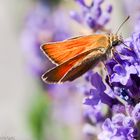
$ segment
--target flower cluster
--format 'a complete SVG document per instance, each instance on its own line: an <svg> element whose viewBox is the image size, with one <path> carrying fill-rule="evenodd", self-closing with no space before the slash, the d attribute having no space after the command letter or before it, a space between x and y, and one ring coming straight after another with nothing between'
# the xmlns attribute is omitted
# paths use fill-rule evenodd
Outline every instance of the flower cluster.
<svg viewBox="0 0 140 140"><path fill-rule="evenodd" d="M91 72L87 76L91 78L85 78L90 80L88 81L91 83L92 87L89 91L89 93L86 92L86 97L84 103L84 104L89 105L94 108L96 106L100 103L105 104L108 106L110 111L112 112L109 117L105 121L102 126L103 130L99 135L99 139L101 140L106 138L107 140L126 139L130 140L134 140L139 137L139 133L137 131L139 128L138 124L140 120L140 65L140 33L134 33L130 38L124 41L125 47L123 44L119 46L115 49L118 51L114 54L114 58L111 59L107 61L105 65L108 73L106 78L106 82L103 82L101 77L99 74ZM112 118L112 120L110 119L109 118Z"/></svg>
<svg viewBox="0 0 140 140"><path fill-rule="evenodd" d="M106 10L102 11L102 10L101 6L104 1L105 0L92 0L91 4L88 5L86 2L86 0L76 0L76 2L78 2L81 7L81 9L82 9L80 13L76 12L77 11L72 11L71 13L71 17L76 21L81 24L81 23L86 25L94 31L97 32L95 31L101 30L105 30L104 27L109 21L110 19L110 15L112 11L112 5L108 5L106 8Z"/></svg>
<svg viewBox="0 0 140 140"><path fill-rule="evenodd" d="M87 97L85 98L84 103L84 104L89 105L91 105L93 107L97 105L101 102L108 105L108 106L112 106L116 101L116 100L112 98L108 95L105 93L106 87L102 80L101 76L97 73L93 74L94 73L90 73L90 81L93 87L94 88L91 88L89 92Z"/></svg>
<svg viewBox="0 0 140 140"><path fill-rule="evenodd" d="M138 138L138 132L136 128L135 129L135 124L133 119L131 117L125 116L126 115L119 113L121 114L117 114L112 117L112 120L111 120L108 118L105 120L102 126L103 131L99 134L98 138L101 140L135 140L133 139Z"/></svg>

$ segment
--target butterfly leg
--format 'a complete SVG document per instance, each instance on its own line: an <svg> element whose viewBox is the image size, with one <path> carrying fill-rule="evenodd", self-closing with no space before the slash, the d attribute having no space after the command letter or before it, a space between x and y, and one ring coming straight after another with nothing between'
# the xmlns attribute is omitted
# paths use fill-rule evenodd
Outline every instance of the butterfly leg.
<svg viewBox="0 0 140 140"><path fill-rule="evenodd" d="M116 53L122 56L115 48L112 49L113 58L119 65L120 63L120 65L123 69L123 65L116 59L115 54Z"/></svg>

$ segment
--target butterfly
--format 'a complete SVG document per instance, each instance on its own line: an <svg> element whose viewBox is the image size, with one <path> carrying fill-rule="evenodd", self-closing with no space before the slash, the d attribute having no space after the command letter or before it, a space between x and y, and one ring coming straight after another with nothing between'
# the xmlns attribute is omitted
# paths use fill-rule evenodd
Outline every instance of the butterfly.
<svg viewBox="0 0 140 140"><path fill-rule="evenodd" d="M120 26L116 33L116 34L98 34L83 36L73 38L69 39L59 42L55 42L43 44L41 47L41 49L44 53L56 66L48 71L42 75L42 80L47 83L62 83L68 81L72 81L76 79L92 68L94 68L100 61L104 61L111 52L115 46L119 45L119 44L123 43L122 38L122 37L117 35L119 30L122 26L129 18L129 15L126 19Z"/></svg>

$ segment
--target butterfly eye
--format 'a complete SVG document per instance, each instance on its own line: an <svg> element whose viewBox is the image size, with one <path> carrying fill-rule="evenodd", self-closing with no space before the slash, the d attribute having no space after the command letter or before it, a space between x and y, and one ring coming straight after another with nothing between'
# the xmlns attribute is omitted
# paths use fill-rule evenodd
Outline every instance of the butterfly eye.
<svg viewBox="0 0 140 140"><path fill-rule="evenodd" d="M121 44L123 42L120 40L116 40L112 42L112 46L116 46Z"/></svg>

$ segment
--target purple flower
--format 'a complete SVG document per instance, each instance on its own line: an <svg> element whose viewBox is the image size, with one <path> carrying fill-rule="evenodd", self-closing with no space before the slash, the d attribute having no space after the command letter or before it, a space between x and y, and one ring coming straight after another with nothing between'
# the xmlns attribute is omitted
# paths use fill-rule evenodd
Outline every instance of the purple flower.
<svg viewBox="0 0 140 140"><path fill-rule="evenodd" d="M133 110L132 113L133 118L137 121L140 121L140 103L138 103Z"/></svg>
<svg viewBox="0 0 140 140"><path fill-rule="evenodd" d="M76 0L76 2L78 2L81 7L81 13L80 13L73 11L71 13L71 17L76 21L81 24L85 24L86 25L90 28L95 31L99 30L103 30L105 25L109 22L110 18L110 15L112 11L112 7L113 6L109 5L105 8L107 9L103 11L102 10L101 6L104 1L105 0L96 0L92 1L90 5L87 4L85 0Z"/></svg>
<svg viewBox="0 0 140 140"><path fill-rule="evenodd" d="M137 72L134 66L132 64L131 66L127 65L123 67L122 65L118 64L114 66L113 69L115 73L111 75L110 83L111 81L111 83L115 82L119 82L123 85L130 85L131 86L133 84L130 77L131 74L136 74Z"/></svg>
<svg viewBox="0 0 140 140"><path fill-rule="evenodd" d="M103 82L101 76L97 73L91 73L90 78L91 78L90 81L93 87L94 88L91 88L88 94L86 95L88 95L85 99L83 103L87 105L91 105L93 107L97 105L101 102L108 105L108 106L112 106L113 103L115 103L115 100L111 97L105 93L106 87Z"/></svg>
<svg viewBox="0 0 140 140"><path fill-rule="evenodd" d="M125 106L121 104L115 104L114 106L113 104L112 111L113 114L121 113L125 113Z"/></svg>
<svg viewBox="0 0 140 140"><path fill-rule="evenodd" d="M89 106L85 106L87 107L83 110L85 110L84 113L84 120L90 124L94 125L93 124L95 125L100 122L103 122L105 119L105 115L102 111L102 109L104 106L100 104L97 105L93 107Z"/></svg>
<svg viewBox="0 0 140 140"><path fill-rule="evenodd" d="M98 135L99 140L134 140L139 137L138 136L137 129L135 128L135 124L133 119L130 117L128 117L123 114L117 114L114 116L113 117L111 121L108 117L105 121L102 126L103 131Z"/></svg>

